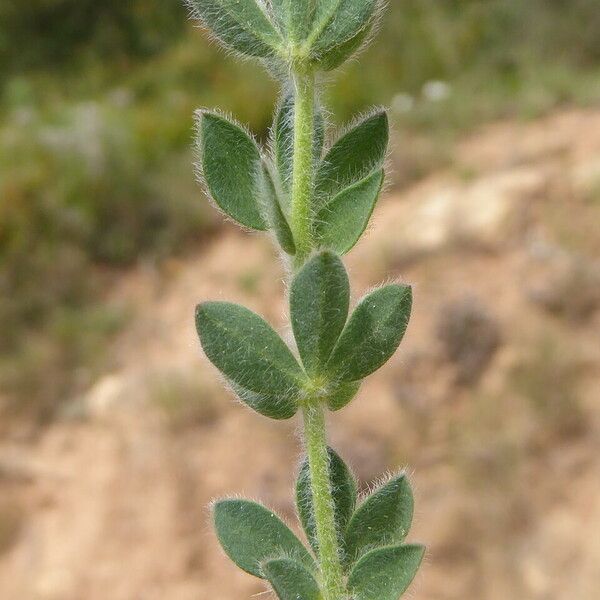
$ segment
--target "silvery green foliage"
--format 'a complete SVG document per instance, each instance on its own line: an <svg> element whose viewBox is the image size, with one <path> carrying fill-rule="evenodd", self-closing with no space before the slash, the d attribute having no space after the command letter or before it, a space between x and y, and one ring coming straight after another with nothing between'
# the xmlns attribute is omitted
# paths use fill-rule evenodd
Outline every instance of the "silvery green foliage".
<svg viewBox="0 0 600 600"><path fill-rule="evenodd" d="M371 551L363 556L356 564L349 575L348 588L354 600L395 600L404 593L414 578L423 558L424 552L423 546L417 545L400 545L379 548Z"/></svg>
<svg viewBox="0 0 600 600"><path fill-rule="evenodd" d="M376 24L383 0L186 0L193 18L197 19L215 39L229 49L245 56L262 59L268 63L299 64L326 71L332 70L342 64L364 45Z"/></svg>
<svg viewBox="0 0 600 600"><path fill-rule="evenodd" d="M284 41L282 34L274 24L262 2L253 0L187 0L192 12L192 17L198 19L215 38L224 45L244 55L255 57L265 58L273 56L283 47Z"/></svg>
<svg viewBox="0 0 600 600"><path fill-rule="evenodd" d="M412 523L414 502L410 485L405 474L402 473L394 477L371 493L354 514L348 524L345 532L346 560L351 563L370 549L402 543L409 532Z"/></svg>
<svg viewBox="0 0 600 600"><path fill-rule="evenodd" d="M348 252L356 243L366 228L373 211L383 183L384 177L383 165L387 148L389 136L387 114L383 111L378 111L349 128L332 146L318 164L315 176L315 214L313 224L315 238L320 245L330 248L341 254Z"/></svg>
<svg viewBox="0 0 600 600"><path fill-rule="evenodd" d="M259 504L250 501L237 499L228 499L214 503L213 514L216 531L223 549L240 568L257 577L265 578L262 567L264 562L280 558L292 559L314 573L316 569L315 562L305 547L294 534L275 514Z"/></svg>
<svg viewBox="0 0 600 600"><path fill-rule="evenodd" d="M413 500L409 484L403 472L363 499L356 509L357 496L355 479L341 458L329 447L330 465L329 470L334 497L337 533L339 537L348 588L355 600L397 600L413 580L423 558L424 548L419 545L402 543L409 531L412 520ZM287 526L270 510L251 501L234 499L221 500L215 503L213 510L215 526L220 543L227 554L240 568L271 583L280 600L313 599L320 600L318 584L318 565L319 550L315 530L308 465L305 459L301 466L296 485L296 499L299 517L313 552L313 556Z"/></svg>
<svg viewBox="0 0 600 600"><path fill-rule="evenodd" d="M364 44L375 26L381 0L186 0L195 16L225 48L263 61L268 68L284 78L268 144L262 148L245 128L218 111L197 111L198 176L215 205L228 217L248 230L269 231L285 262L296 264L289 286L289 310L293 340L289 344L260 316L243 307L225 302L203 302L196 309L196 326L204 352L239 400L261 415L278 420L291 418L299 411L315 405L337 412L355 397L363 380L390 360L405 334L412 306L412 287L394 283L375 288L352 306L350 282L341 257L353 248L367 227L384 181L384 164L389 138L387 113L377 109L351 124L328 145L323 111L315 98L313 115L303 121L291 75L330 70L342 64ZM339 565L345 594L331 594L324 589L325 542L320 549L317 502L311 463L306 457L300 468L296 486L297 513L309 545L305 545L272 511L254 502L233 498L214 503L213 514L217 536L225 552L241 569L268 582L279 600L397 600L411 582L423 558L423 547L404 543L412 522L413 496L406 475L400 472L359 502L355 478L340 456L322 442L322 479L329 492L332 539L337 540ZM312 252L302 251L294 221L295 134L309 128L312 134L305 143L303 170L309 191L310 209L306 226Z"/></svg>
<svg viewBox="0 0 600 600"><path fill-rule="evenodd" d="M321 593L313 574L300 563L288 558L279 558L263 563L261 570L265 579L267 579L280 600L321 600Z"/></svg>
<svg viewBox="0 0 600 600"><path fill-rule="evenodd" d="M350 302L350 286L348 276L341 260L336 254L330 251L323 251L307 263L292 281L290 293L290 311L292 326L298 350L307 373L311 375L318 375L324 372L332 351L346 323Z"/></svg>
<svg viewBox="0 0 600 600"><path fill-rule="evenodd" d="M200 175L204 180L208 191L219 208L226 214L239 223L247 227L259 230L268 229L264 213L262 195L266 186L262 185L261 158L259 149L255 142L242 127L221 115L205 111L198 111L197 116L198 148L202 167Z"/></svg>
<svg viewBox="0 0 600 600"><path fill-rule="evenodd" d="M196 324L201 343L209 360L219 369L241 399L258 412L271 418L284 419L293 416L304 393L307 378L294 356L278 334L260 317L242 306L224 302L206 302L197 306L196 315Z"/></svg>
<svg viewBox="0 0 600 600"><path fill-rule="evenodd" d="M402 339L409 320L412 303L412 291L409 285L390 284L379 288L365 296L359 303L337 341L327 364L328 371L333 378L347 382L360 380L379 369L394 353Z"/></svg>
<svg viewBox="0 0 600 600"><path fill-rule="evenodd" d="M218 368L242 401L261 414L277 419L291 418L305 399L311 395L321 397L334 411L347 404L355 394L361 381L384 364L399 346L409 319L412 295L410 286L391 284L378 288L363 298L348 318L349 288L347 273L339 257L326 249L317 254L305 264L292 281L290 296L290 310L293 329L300 356L299 361L284 341L261 317L241 306L225 302L204 302L196 308L196 327L205 353L214 366Z"/></svg>

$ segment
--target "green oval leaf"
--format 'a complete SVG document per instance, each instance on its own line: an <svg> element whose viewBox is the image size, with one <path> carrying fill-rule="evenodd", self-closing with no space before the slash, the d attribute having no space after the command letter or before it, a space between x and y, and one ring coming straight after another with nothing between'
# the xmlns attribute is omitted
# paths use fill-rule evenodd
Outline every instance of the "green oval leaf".
<svg viewBox="0 0 600 600"><path fill-rule="evenodd" d="M290 295L290 309L292 326L298 349L304 365L309 374L316 374L322 370L345 324L348 315L350 292L348 277L344 266L338 256L331 252L325 251L318 254L308 261L293 279Z"/></svg>
<svg viewBox="0 0 600 600"><path fill-rule="evenodd" d="M344 255L355 245L366 228L375 206L384 178L383 170L379 170L358 183L340 192L319 211L314 221L315 235L319 244Z"/></svg>
<svg viewBox="0 0 600 600"><path fill-rule="evenodd" d="M263 506L247 500L227 499L216 502L213 508L213 516L218 539L226 554L243 570L257 577L264 578L260 565L276 557L292 558L313 572L315 568L314 561L306 549L290 529L272 512Z"/></svg>
<svg viewBox="0 0 600 600"><path fill-rule="evenodd" d="M281 98L277 109L271 134L274 162L278 172L282 189L288 193L291 189L293 166L294 128L294 93L288 93ZM315 165L321 158L324 141L325 129L324 119L321 108L317 106L315 110L315 116L313 146Z"/></svg>
<svg viewBox="0 0 600 600"><path fill-rule="evenodd" d="M201 21L213 34L216 38L226 46L248 56L264 58L271 56L281 44L281 37L258 4L253 0L185 0L192 10L192 17Z"/></svg>
<svg viewBox="0 0 600 600"><path fill-rule="evenodd" d="M352 474L344 462L332 448L328 448L329 464L329 475L333 497L336 528L341 545L344 539L343 533L355 507L357 492L356 483ZM318 545L314 515L313 500L310 479L310 470L308 461L305 457L300 469L296 485L296 503L299 517L308 540L314 550L318 554Z"/></svg>
<svg viewBox="0 0 600 600"><path fill-rule="evenodd" d="M316 62L322 71L330 71L340 66L354 54L358 52L366 43L373 29L373 21L368 26L359 31L356 35L345 42L321 54Z"/></svg>
<svg viewBox="0 0 600 600"><path fill-rule="evenodd" d="M305 39L310 29L314 17L315 5L315 0L271 0L272 8L277 20L282 26L287 33L290 40L294 42L299 42Z"/></svg>
<svg viewBox="0 0 600 600"><path fill-rule="evenodd" d="M398 347L403 337L409 320L412 303L412 291L409 285L391 284L377 289L363 298L351 316L334 349L328 362L328 370L333 376L341 381L356 381L362 379L377 370L391 357Z"/></svg>
<svg viewBox="0 0 600 600"><path fill-rule="evenodd" d="M282 188L288 193L291 187L293 163L294 114L294 98L293 94L287 94L280 99L276 112L271 133L274 162L277 170Z"/></svg>
<svg viewBox="0 0 600 600"><path fill-rule="evenodd" d="M280 200L280 194L276 187L275 183L267 166L263 165L262 169L261 186L262 203L266 219L271 229L275 234L277 240L282 249L289 255L294 255L296 251L293 235L287 220L283 212Z"/></svg>
<svg viewBox="0 0 600 600"><path fill-rule="evenodd" d="M403 546L395 546L374 550L363 556L351 572L348 585L353 600L397 600L406 590L414 578L422 561L424 553L424 547L419 545L407 545Z"/></svg>
<svg viewBox="0 0 600 600"><path fill-rule="evenodd" d="M321 600L319 587L314 578L308 570L300 564L289 559L283 558L269 561L262 566L262 571L265 578L269 581L280 600Z"/></svg>
<svg viewBox="0 0 600 600"><path fill-rule="evenodd" d="M202 175L211 196L222 211L240 224L258 230L265 230L267 226L261 212L260 199L257 179L260 172L261 159L259 151L254 141L242 127L217 114L203 111L198 113L198 143Z"/></svg>
<svg viewBox="0 0 600 600"><path fill-rule="evenodd" d="M323 9L319 11L315 20L316 25L312 36L314 40L311 44L311 54L318 57L329 50L344 45L347 41L352 39L358 34L371 26L378 6L380 4L379 0L326 0L321 3Z"/></svg>
<svg viewBox="0 0 600 600"><path fill-rule="evenodd" d="M326 401L328 408L332 411L336 411L341 409L347 405L356 395L360 387L361 383L360 381L356 382L350 382L337 385L330 391L326 392Z"/></svg>
<svg viewBox="0 0 600 600"><path fill-rule="evenodd" d="M389 129L387 115L383 110L366 118L350 129L338 139L326 154L319 166L316 177L316 196L320 202L325 203L334 195L345 188L357 182L362 180L374 171L382 168L386 153L389 136Z"/></svg>
<svg viewBox="0 0 600 600"><path fill-rule="evenodd" d="M400 543L404 540L410 529L412 523L414 503L411 487L404 473L395 477L375 491L361 504L353 515L347 528L345 536L348 561L352 562L367 549Z"/></svg>
<svg viewBox="0 0 600 600"><path fill-rule="evenodd" d="M211 362L232 382L252 392L268 396L291 399L298 398L301 394L305 376L300 366L284 342L268 323L251 311L239 305L223 302L206 302L199 305L196 310L196 326L204 351Z"/></svg>
<svg viewBox="0 0 600 600"><path fill-rule="evenodd" d="M277 420L284 420L293 417L297 411L298 407L298 398L293 395L289 395L275 396L271 394L259 393L249 390L227 379L227 381L232 390L241 401L255 411L263 416Z"/></svg>

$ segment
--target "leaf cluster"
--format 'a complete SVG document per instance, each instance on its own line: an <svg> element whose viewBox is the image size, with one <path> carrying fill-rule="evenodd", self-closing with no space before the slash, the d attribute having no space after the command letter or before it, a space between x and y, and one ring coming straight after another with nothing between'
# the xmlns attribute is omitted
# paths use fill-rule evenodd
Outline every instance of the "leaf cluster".
<svg viewBox="0 0 600 600"><path fill-rule="evenodd" d="M260 231L271 231L285 256L296 256L297 242L292 221L291 190L295 128L297 107L289 76L290 72L313 73L338 67L365 43L377 20L382 0L187 0L193 14L222 45L243 55L261 59L283 82L283 93L275 114L269 147L261 149L250 133L241 125L221 114L206 110L197 111L198 176L216 206L226 215L244 227ZM325 147L325 125L321 109L317 105L314 117L312 195L310 230L313 247L331 249L341 254L348 252L356 243L368 224L384 179L383 165L388 142L388 120L384 111L375 112L350 127L329 146Z"/></svg>
<svg viewBox="0 0 600 600"><path fill-rule="evenodd" d="M413 495L406 475L402 473L390 479L358 503L356 481L343 460L329 447L329 475L333 496L336 527L342 553L344 574L349 594L355 600L396 600L407 589L414 577L423 558L424 550L422 546L404 543L412 523L413 511ZM309 543L310 552L285 524L270 510L252 501L237 499L227 499L215 503L213 514L218 538L227 555L244 571L268 581L280 600L320 600L319 548L315 530L314 514L308 462L303 460L296 483L296 500L298 516Z"/></svg>
<svg viewBox="0 0 600 600"><path fill-rule="evenodd" d="M313 256L295 276L290 288L290 311L298 358L272 328L261 317L242 307L224 302L207 302L198 306L196 320L199 335L207 356L220 371L241 400L257 412L275 419L291 418L302 404L322 402L332 410L339 410L354 397L362 380L383 365L397 348L404 334L410 313L412 298L410 286L388 284L367 294L350 314L350 293L348 275L338 255L326 249ZM343 460L329 447L328 456L329 481L333 496L336 531L348 590L354 600L396 600L410 584L420 564L424 549L420 546L402 544L412 523L413 505L412 493L404 473L392 478L369 496L357 508L357 483ZM319 554L309 464L304 460L295 486L298 514L312 552L308 551L280 519L264 507L246 500L224 500L215 504L214 515L217 533L223 549L241 569L269 581L280 600L321 600Z"/></svg>
<svg viewBox="0 0 600 600"><path fill-rule="evenodd" d="M276 72L283 66L291 63L297 67L329 71L341 65L364 45L375 26L383 0L186 0L193 17L199 20L216 40L230 50L245 56L261 59Z"/></svg>
<svg viewBox="0 0 600 600"><path fill-rule="evenodd" d="M295 103L293 95L288 93L280 101L274 120L269 148L261 148L247 130L236 122L217 112L202 110L196 113L198 167L197 174L215 205L227 216L244 227L260 231L270 231L286 256L295 256L296 244L291 224L292 203L291 199ZM324 148L325 129L322 112L318 109L315 114L313 151L312 204L310 229L315 248L327 248L343 255L354 246L368 225L384 180L384 165L389 135L386 111L377 111L351 126L328 147Z"/></svg>
<svg viewBox="0 0 600 600"><path fill-rule="evenodd" d="M324 402L332 410L339 410L354 397L363 379L381 367L394 353L401 341L408 323L412 302L411 286L391 283L373 290L362 299L349 316L350 291L347 273L340 258L331 251L325 250L315 255L293 278L290 293L290 310L292 327L300 360L296 358L284 341L265 320L246 308L226 302L204 302L196 309L196 326L204 350L208 358L221 372L232 389L243 402L262 415L276 419L290 419L304 402Z"/></svg>
<svg viewBox="0 0 600 600"><path fill-rule="evenodd" d="M381 0L188 0L193 12L222 44L239 53L262 60L272 72L291 79L283 84L268 145L262 148L244 127L217 111L197 111L198 174L215 205L227 216L245 228L270 232L287 261L293 259L296 269L289 285L289 312L295 346L290 347L264 319L244 307L226 302L204 302L196 308L196 326L204 352L240 400L261 415L278 420L292 418L300 408L337 411L352 401L364 379L385 364L399 347L409 320L412 303L412 287L393 282L370 291L350 310L350 283L341 256L352 249L366 229L384 181L384 164L389 135L386 111L376 111L354 122L328 145L324 116L311 86L317 71L328 71L342 64L366 41L376 22ZM320 480L328 481L333 510L331 537L338 545L337 578L353 600L396 600L407 588L421 563L423 547L403 544L412 522L413 498L407 479L402 473L384 484L357 506L357 485L349 469L332 449L328 449L328 466L322 465ZM214 504L215 527L223 549L240 568L269 582L280 600L331 600L333 594L327 565L331 565L331 543L321 540L324 549L321 557L315 514L323 514L323 495L329 505L329 493L313 489L311 467L306 459L300 469L296 489L297 511L311 549L307 548L273 512L253 502L231 498Z"/></svg>

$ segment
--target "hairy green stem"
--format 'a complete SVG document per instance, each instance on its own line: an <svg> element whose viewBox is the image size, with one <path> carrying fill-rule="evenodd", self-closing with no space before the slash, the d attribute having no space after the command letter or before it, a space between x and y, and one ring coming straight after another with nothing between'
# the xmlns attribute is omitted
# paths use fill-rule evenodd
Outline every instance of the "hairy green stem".
<svg viewBox="0 0 600 600"><path fill-rule="evenodd" d="M297 268L305 262L312 249L311 218L312 183L313 173L313 149L315 105L314 90L314 72L294 73L295 99L294 125L293 175L292 186L292 203L291 226L296 247L295 263Z"/></svg>
<svg viewBox="0 0 600 600"><path fill-rule="evenodd" d="M303 407L305 441L310 471L310 478L314 510L314 514L319 553L324 600L342 600L345 596L343 574L340 559L339 545L335 525L334 507L329 474L329 459L327 450L326 431L324 408L321 403L310 403Z"/></svg>
<svg viewBox="0 0 600 600"><path fill-rule="evenodd" d="M339 545L336 532L333 500L329 474L329 459L327 449L325 416L323 404L312 402L306 404L303 409L304 423L304 436L309 465L316 532L319 549L319 559L321 571L324 600L342 600L344 596L344 583L340 557ZM291 224L296 246L295 267L299 268L303 265L313 248L311 229L311 212L313 173L313 149L315 105L314 72L294 73L295 95L293 167Z"/></svg>

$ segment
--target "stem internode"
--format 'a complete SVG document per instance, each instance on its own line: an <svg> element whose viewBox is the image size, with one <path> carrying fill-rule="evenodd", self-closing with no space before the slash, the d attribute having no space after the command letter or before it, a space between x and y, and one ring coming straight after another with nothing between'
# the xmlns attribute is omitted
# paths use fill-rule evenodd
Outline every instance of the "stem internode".
<svg viewBox="0 0 600 600"><path fill-rule="evenodd" d="M293 175L292 184L292 204L291 225L296 247L295 263L297 268L305 262L312 249L311 218L311 210L313 167L313 150L315 106L314 89L314 72L294 73L295 99L294 125Z"/></svg>
<svg viewBox="0 0 600 600"><path fill-rule="evenodd" d="M344 596L344 585L337 534L335 524L334 507L329 472L329 460L326 437L325 409L321 403L311 403L303 407L305 441L310 471L310 476L314 515L319 554L324 600L342 600Z"/></svg>

